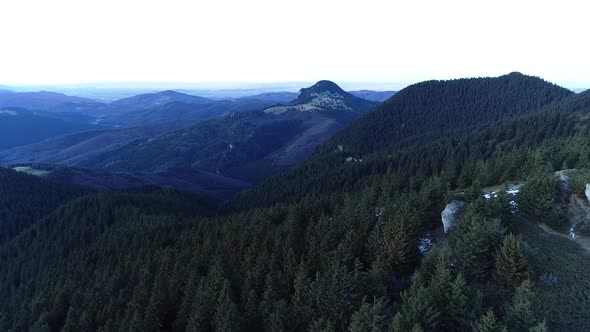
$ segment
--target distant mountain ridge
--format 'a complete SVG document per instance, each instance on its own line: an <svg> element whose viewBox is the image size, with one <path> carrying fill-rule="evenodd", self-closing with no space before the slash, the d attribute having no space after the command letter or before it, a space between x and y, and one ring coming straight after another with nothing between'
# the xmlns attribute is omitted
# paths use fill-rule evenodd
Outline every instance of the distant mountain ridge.
<svg viewBox="0 0 590 332"><path fill-rule="evenodd" d="M52 110L61 105L68 103L92 103L96 101L90 99L66 95L59 93L46 91L34 92L22 92L0 91L0 108L5 107L19 107L31 110Z"/></svg>
<svg viewBox="0 0 590 332"><path fill-rule="evenodd" d="M194 104L202 104L210 102L212 100L205 98L169 90L159 92L138 95L131 97L117 100L110 103L110 106L122 110L138 110L146 108L164 105L173 102L178 102Z"/></svg>
<svg viewBox="0 0 590 332"><path fill-rule="evenodd" d="M394 95L398 91L383 91L363 90L359 90L357 91L349 91L351 94L360 98L377 102L383 102L385 101Z"/></svg>

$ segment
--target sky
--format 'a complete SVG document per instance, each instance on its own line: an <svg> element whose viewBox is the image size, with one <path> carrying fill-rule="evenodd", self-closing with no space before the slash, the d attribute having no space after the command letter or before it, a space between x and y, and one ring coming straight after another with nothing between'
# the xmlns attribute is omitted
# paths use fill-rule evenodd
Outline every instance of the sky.
<svg viewBox="0 0 590 332"><path fill-rule="evenodd" d="M537 76L570 88L589 88L590 84L589 4L584 1L529 1L525 0L467 1L296 0L140 0L1 0L0 5L0 85L53 84L105 82L310 82L325 79L341 82L393 82L407 84L424 80L502 75L514 71Z"/></svg>

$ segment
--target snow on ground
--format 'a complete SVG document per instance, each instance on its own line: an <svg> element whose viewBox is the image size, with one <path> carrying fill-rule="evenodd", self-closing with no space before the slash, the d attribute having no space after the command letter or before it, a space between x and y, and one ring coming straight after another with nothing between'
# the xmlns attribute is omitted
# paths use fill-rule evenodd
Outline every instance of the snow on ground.
<svg viewBox="0 0 590 332"><path fill-rule="evenodd" d="M419 244L418 248L421 254L424 255L431 249L432 245L432 235L428 232L426 232L419 240Z"/></svg>
<svg viewBox="0 0 590 332"><path fill-rule="evenodd" d="M362 159L359 158L359 159L352 157L348 157L344 160L347 162L362 162Z"/></svg>
<svg viewBox="0 0 590 332"><path fill-rule="evenodd" d="M12 169L18 172L25 173L27 174L36 176L41 177L48 175L50 172L50 171L34 169L34 168L27 166L18 166L20 167L15 167Z"/></svg>
<svg viewBox="0 0 590 332"><path fill-rule="evenodd" d="M507 187L504 191L505 194L511 196L517 196L518 193L520 193L520 186L516 186L512 185ZM517 214L520 212L518 202L514 199L509 202L510 206L510 210L512 214ZM496 191L491 191L493 192L484 193L483 196L484 199L498 198L500 192Z"/></svg>

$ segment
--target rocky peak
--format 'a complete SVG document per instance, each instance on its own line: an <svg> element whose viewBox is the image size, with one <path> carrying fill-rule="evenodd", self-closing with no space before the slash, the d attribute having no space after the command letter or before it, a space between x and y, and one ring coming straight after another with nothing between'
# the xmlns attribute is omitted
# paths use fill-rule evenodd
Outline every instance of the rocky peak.
<svg viewBox="0 0 590 332"><path fill-rule="evenodd" d="M305 103L309 102L315 98L320 97L328 97L338 99L343 99L349 94L346 92L336 84L334 82L323 80L318 82L312 86L308 88L304 88L300 90L297 100L298 103Z"/></svg>

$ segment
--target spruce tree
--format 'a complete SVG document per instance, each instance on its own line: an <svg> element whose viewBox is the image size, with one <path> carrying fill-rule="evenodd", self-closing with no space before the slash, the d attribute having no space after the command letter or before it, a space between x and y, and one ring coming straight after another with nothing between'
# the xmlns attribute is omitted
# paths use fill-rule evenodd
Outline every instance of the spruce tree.
<svg viewBox="0 0 590 332"><path fill-rule="evenodd" d="M239 326L237 306L232 302L231 297L231 291L229 282L226 280L220 293L217 302L214 317L213 325L215 332L231 332L236 330L237 326Z"/></svg>
<svg viewBox="0 0 590 332"><path fill-rule="evenodd" d="M385 303L383 299L374 299L372 304L363 301L361 308L355 312L352 316L349 330L352 332L379 332L384 331L386 325L385 308Z"/></svg>
<svg viewBox="0 0 590 332"><path fill-rule="evenodd" d="M511 331L525 331L534 326L536 322L532 308L532 299L533 293L531 289L532 283L527 279L522 282L517 288L510 304L506 308L506 316L505 320L508 328Z"/></svg>
<svg viewBox="0 0 590 332"><path fill-rule="evenodd" d="M502 245L495 255L495 266L493 276L497 283L506 290L512 291L518 287L524 280L529 279L532 275L530 267L526 257L522 249L522 244L521 240L512 234L510 234L504 238Z"/></svg>
<svg viewBox="0 0 590 332"><path fill-rule="evenodd" d="M498 321L492 309L491 308L474 324L473 329L474 332L499 332L502 330L501 325Z"/></svg>
<svg viewBox="0 0 590 332"><path fill-rule="evenodd" d="M495 247L500 243L504 230L501 226L500 220L484 217L469 211L466 215L459 219L452 235L450 241L454 262L464 276L468 280L483 281L487 278L493 267L493 256Z"/></svg>

